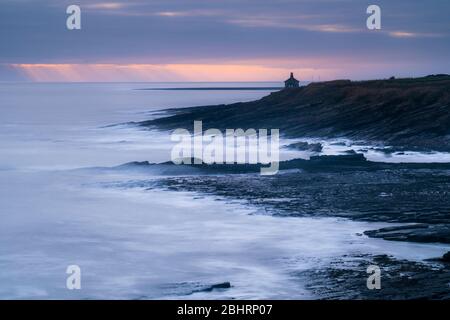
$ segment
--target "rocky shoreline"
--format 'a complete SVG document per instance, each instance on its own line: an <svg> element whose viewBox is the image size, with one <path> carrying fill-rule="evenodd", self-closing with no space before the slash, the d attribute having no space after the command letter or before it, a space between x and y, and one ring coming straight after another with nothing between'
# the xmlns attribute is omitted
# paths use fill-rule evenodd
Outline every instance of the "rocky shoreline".
<svg viewBox="0 0 450 320"><path fill-rule="evenodd" d="M348 300L413 300L422 299L445 300L450 299L450 264L443 262L430 263L426 261L422 263L396 259L386 255L371 256L362 255L358 256L346 256L337 258L326 268L319 270L309 270L295 273L294 276L305 283L307 288L321 299ZM366 282L368 275L366 271L369 265L375 265L379 267L381 272L381 289L368 290Z"/></svg>
<svg viewBox="0 0 450 320"><path fill-rule="evenodd" d="M422 224L417 224L383 228L382 229L365 231L364 234L370 237L377 238L381 238L386 240L399 241L405 241L427 243L450 243L450 224L430 224L420 223Z"/></svg>
<svg viewBox="0 0 450 320"><path fill-rule="evenodd" d="M243 200L251 205L261 208L267 213L277 216L326 217L340 217L364 221L417 224L393 228L367 231L365 235L389 240L450 243L450 217L448 213L450 209L450 171L416 170L385 170L369 171L347 170L346 171L310 172L282 172L274 177L265 177L255 174L188 175L163 178L158 181L158 186L172 190L196 192L210 194L226 198Z"/></svg>
<svg viewBox="0 0 450 320"><path fill-rule="evenodd" d="M175 166L169 162L160 164L130 163L116 169L158 170L163 176L142 186L149 188L160 188L177 191L187 191L216 196L221 199L241 200L262 210L267 214L282 217L339 217L362 221L399 223L393 227L364 231L365 236L393 241L450 244L450 163L384 163L367 161L365 157L353 149L343 156L320 156L323 146L319 143L298 142L287 146L291 149L311 152L316 155L307 160L299 159L280 162L280 172L273 176L259 176L260 165L187 165ZM297 89L279 91L253 102L172 110L164 117L135 124L164 131L179 128L191 129L194 120L203 120L203 129L214 128L221 130L228 128L279 128L282 135L289 138L337 138L360 139L378 146L387 154L414 150L421 152L450 151L450 75L440 75L420 78L353 82L347 80L316 83ZM328 268L298 272L295 277L307 283L308 289L325 299L450 299L449 253L424 263L396 259L388 256L364 256L338 257ZM364 267L369 263L375 264L384 270L384 291L367 291L361 281L367 278Z"/></svg>
<svg viewBox="0 0 450 320"><path fill-rule="evenodd" d="M429 243L433 242L450 243L450 163L382 163L367 161L363 155L344 155L342 156L321 156L313 157L309 160L298 159L280 162L280 172L273 176L260 176L258 165L175 165L170 162L160 164L140 163L131 163L120 166L115 169L156 170L163 176L156 183L158 187L179 191L189 191L213 195L225 198L242 200L275 216L328 217L340 217L363 221L400 223L408 225L367 231L366 236L391 240Z"/></svg>

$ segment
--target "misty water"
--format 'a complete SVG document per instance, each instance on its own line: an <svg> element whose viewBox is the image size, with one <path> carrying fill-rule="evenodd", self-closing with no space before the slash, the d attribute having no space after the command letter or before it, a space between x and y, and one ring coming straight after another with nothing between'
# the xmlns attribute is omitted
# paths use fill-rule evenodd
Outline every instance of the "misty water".
<svg viewBox="0 0 450 320"><path fill-rule="evenodd" d="M149 131L124 123L149 119L159 115L156 111L168 108L215 104L254 100L270 93L263 90L185 91L135 90L142 88L213 86L277 87L279 83L187 84L138 83L128 84L51 84L1 83L0 91L0 299L7 299L79 299L226 298L315 298L294 275L295 271L320 268L336 257L346 254L389 254L395 257L416 260L440 256L450 248L444 245L391 242L356 235L364 231L389 225L330 218L281 218L268 215L242 202L227 200L208 195L136 187L132 182L158 179L158 174L133 171L107 171L94 168L114 166L133 161L163 162L170 159L171 144L168 133ZM66 267L77 264L82 270L82 290L67 290L66 285ZM201 291L209 286L229 281L232 287L225 290ZM332 155L337 150L324 148ZM286 151L287 158L296 156Z"/></svg>

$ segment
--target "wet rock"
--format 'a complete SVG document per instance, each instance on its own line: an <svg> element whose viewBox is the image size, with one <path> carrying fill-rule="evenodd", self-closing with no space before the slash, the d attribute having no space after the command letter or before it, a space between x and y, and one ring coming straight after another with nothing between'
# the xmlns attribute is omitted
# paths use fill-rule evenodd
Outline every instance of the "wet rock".
<svg viewBox="0 0 450 320"><path fill-rule="evenodd" d="M134 162L129 162L116 167L117 168L126 168L141 167L145 167L150 165L152 164L148 162L150 161L132 161Z"/></svg>
<svg viewBox="0 0 450 320"><path fill-rule="evenodd" d="M287 146L287 148L296 150L301 151L320 152L321 152L323 148L321 144L322 143L316 143L300 142L296 142L298 143L294 143Z"/></svg>
<svg viewBox="0 0 450 320"><path fill-rule="evenodd" d="M214 284L201 290L198 291L201 291L206 292L210 292L216 289L227 289L231 288L231 286L230 282L224 282L222 283Z"/></svg>
<svg viewBox="0 0 450 320"><path fill-rule="evenodd" d="M399 300L420 299L450 299L450 271L448 263L439 265L403 260L398 260L390 256L384 255L371 256L367 255L354 256L345 256L334 259L329 266L318 270L311 270L301 271L294 274L302 283L320 299L334 300L339 299ZM367 288L367 282L368 274L366 268L371 265L377 265L380 269L381 288L371 290Z"/></svg>
<svg viewBox="0 0 450 320"><path fill-rule="evenodd" d="M431 242L450 243L450 224L438 224L434 225L428 224L417 224L415 225L410 225L391 227L374 230L365 231L364 234L370 237L377 238L382 238L386 240L406 241L419 242Z"/></svg>
<svg viewBox="0 0 450 320"><path fill-rule="evenodd" d="M445 253L442 258L442 261L446 262L450 262L450 251L446 253Z"/></svg>
<svg viewBox="0 0 450 320"><path fill-rule="evenodd" d="M231 282L224 282L213 284L207 284L199 282L179 282L177 283L171 283L160 286L160 289L164 291L166 295L171 296L181 296L192 295L197 293L201 293L210 292L217 290L222 291L231 288Z"/></svg>
<svg viewBox="0 0 450 320"><path fill-rule="evenodd" d="M331 143L330 145L337 146L346 146L348 145L344 142L333 142L335 143Z"/></svg>

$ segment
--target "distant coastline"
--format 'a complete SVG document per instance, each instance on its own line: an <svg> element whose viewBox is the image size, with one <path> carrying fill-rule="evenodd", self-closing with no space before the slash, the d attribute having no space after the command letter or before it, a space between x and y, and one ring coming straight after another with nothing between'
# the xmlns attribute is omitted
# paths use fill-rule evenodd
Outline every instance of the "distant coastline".
<svg viewBox="0 0 450 320"><path fill-rule="evenodd" d="M298 88L286 89L275 92L256 101L226 105L217 105L175 109L166 117L140 122L140 126L166 130L178 128L191 128L193 121L201 119L205 129L216 128L223 130L227 128L279 128L282 136L289 138L309 137L324 138L344 138L366 141L373 144L389 145L403 150L430 151L450 151L450 75L432 75L427 77L362 81L339 80L313 83ZM194 88L193 90L221 90L214 88ZM174 88L170 90L186 90L186 88Z"/></svg>
<svg viewBox="0 0 450 320"><path fill-rule="evenodd" d="M160 90L167 91L214 91L233 91L240 90L247 91L260 90L264 91L271 90L280 90L284 88L282 87L184 87L176 88L172 87L174 88L147 88L135 89L138 90L147 90L156 91Z"/></svg>

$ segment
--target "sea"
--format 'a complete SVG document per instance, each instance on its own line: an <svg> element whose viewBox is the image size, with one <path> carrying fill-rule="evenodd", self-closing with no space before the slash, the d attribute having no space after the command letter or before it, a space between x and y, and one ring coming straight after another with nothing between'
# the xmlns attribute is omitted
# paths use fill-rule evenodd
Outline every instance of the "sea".
<svg viewBox="0 0 450 320"><path fill-rule="evenodd" d="M103 170L133 161L163 162L170 160L170 151L173 146L169 132L145 129L134 123L165 115L167 109L232 103L260 99L282 83L4 83L0 84L0 299L312 299L317 298L295 274L299 271L321 269L336 257L351 254L388 254L400 259L418 260L440 256L450 248L446 245L393 242L361 236L363 231L392 225L387 223L358 222L340 218L325 218L275 217L242 201L234 201L211 195L154 188L135 188L135 182L159 179L158 173ZM72 265L80 269L80 288L71 288L68 284ZM432 155L410 154L414 160L432 161ZM326 152L336 154L335 143L325 140ZM309 156L285 150L284 158ZM213 285L229 283L230 288L211 290ZM381 154L373 154L374 159L380 159ZM162 90L168 88L185 90Z"/></svg>

